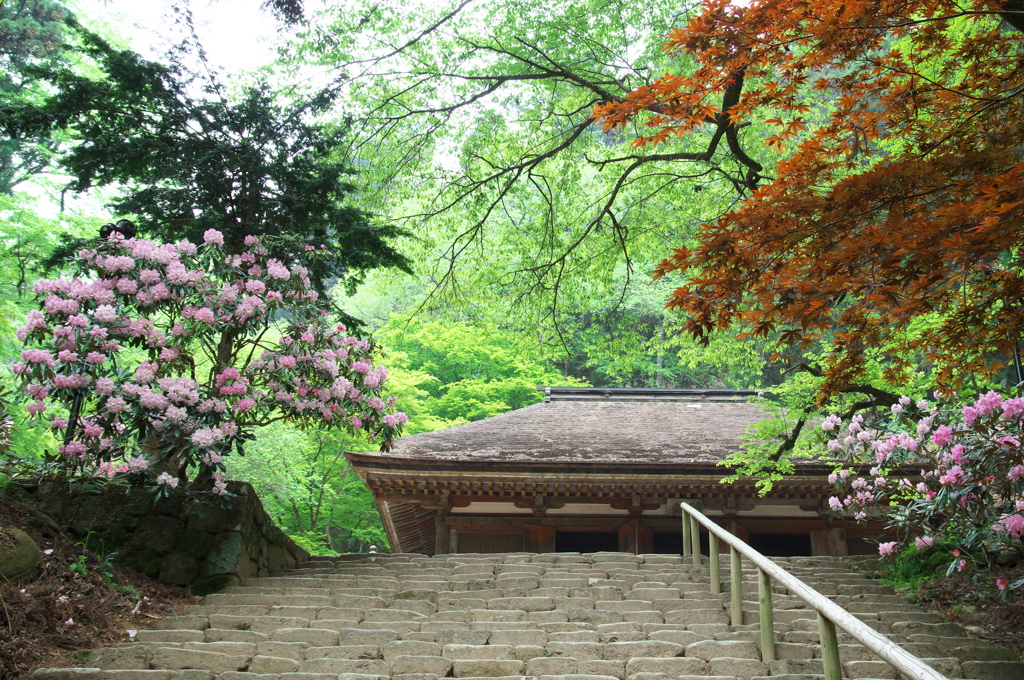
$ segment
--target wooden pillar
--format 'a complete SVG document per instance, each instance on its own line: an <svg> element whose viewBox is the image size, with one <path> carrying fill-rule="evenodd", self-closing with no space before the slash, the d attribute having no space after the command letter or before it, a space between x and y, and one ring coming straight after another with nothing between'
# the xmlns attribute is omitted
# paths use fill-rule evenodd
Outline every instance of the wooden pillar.
<svg viewBox="0 0 1024 680"><path fill-rule="evenodd" d="M446 517L447 513L444 513L439 509L437 517L435 519L435 554L445 554L451 552L451 543L450 539L451 535L446 522Z"/></svg>
<svg viewBox="0 0 1024 680"><path fill-rule="evenodd" d="M637 531L637 554L648 554L653 553L653 531L650 527L638 522Z"/></svg>
<svg viewBox="0 0 1024 680"><path fill-rule="evenodd" d="M629 553L638 554L639 544L638 528L639 524L638 520L634 518L621 525L618 531L619 543L619 551Z"/></svg>
<svg viewBox="0 0 1024 680"><path fill-rule="evenodd" d="M731 602L730 613L730 619L731 625L736 626L742 625L742 558L740 554L734 547L730 546L730 598Z"/></svg>
<svg viewBox="0 0 1024 680"><path fill-rule="evenodd" d="M764 571L759 568L757 569L758 579L759 621L761 644L761 658L765 663L776 660L774 634L772 588L771 580Z"/></svg>
<svg viewBox="0 0 1024 680"><path fill-rule="evenodd" d="M690 517L691 525L691 542L692 540L691 555L692 563L696 566L701 566L700 535L700 524L697 519L697 518L691 515Z"/></svg>
<svg viewBox="0 0 1024 680"><path fill-rule="evenodd" d="M556 532L555 527L551 526L528 524L523 524L523 549L525 552L548 553L555 551L555 536Z"/></svg>
<svg viewBox="0 0 1024 680"><path fill-rule="evenodd" d="M689 515L685 511L681 511L682 523L682 542L683 546L682 555L685 557L691 555L691 540L690 533L692 529L692 526Z"/></svg>
<svg viewBox="0 0 1024 680"><path fill-rule="evenodd" d="M742 526L735 520L730 520L728 528L729 532L736 536L745 542L749 543L749 533L746 528Z"/></svg>
<svg viewBox="0 0 1024 680"><path fill-rule="evenodd" d="M829 556L842 557L848 555L848 546L846 530L841 527L828 527L830 528L814 529L810 531L811 552L813 556Z"/></svg>

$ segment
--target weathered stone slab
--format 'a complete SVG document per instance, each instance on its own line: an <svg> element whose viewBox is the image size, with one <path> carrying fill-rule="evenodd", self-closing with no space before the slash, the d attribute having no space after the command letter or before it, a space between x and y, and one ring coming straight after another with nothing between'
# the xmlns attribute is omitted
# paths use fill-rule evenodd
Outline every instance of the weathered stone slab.
<svg viewBox="0 0 1024 680"><path fill-rule="evenodd" d="M286 642L306 642L313 646L330 646L337 645L339 640L339 632L333 630L310 628L295 628L288 627L275 630L271 633L270 640Z"/></svg>
<svg viewBox="0 0 1024 680"><path fill-rule="evenodd" d="M450 644L443 647L442 655L453 660L481 659L492 660L505 660L514 659L512 645L472 645Z"/></svg>
<svg viewBox="0 0 1024 680"><path fill-rule="evenodd" d="M239 671L245 669L251 657L247 656L240 656L175 648L157 648L153 653L150 663L154 668L175 670L180 669L198 669L209 670L216 674L228 671Z"/></svg>
<svg viewBox="0 0 1024 680"><path fill-rule="evenodd" d="M535 676L548 675L571 675L577 672L578 663L576 659L572 657L539 657L528 660L526 664L526 671L527 675Z"/></svg>
<svg viewBox="0 0 1024 680"><path fill-rule="evenodd" d="M727 657L712 658L708 663L711 675L726 676L732 676L742 678L748 678L766 676L770 671L768 665L754 659L743 659ZM854 675L853 677L863 677Z"/></svg>
<svg viewBox="0 0 1024 680"><path fill-rule="evenodd" d="M272 616L268 615L253 618L248 629L257 632L270 634L279 629L307 628L310 620L302 618Z"/></svg>
<svg viewBox="0 0 1024 680"><path fill-rule="evenodd" d="M583 674L614 677L620 679L625 679L625 662L616 660L599 660L581 661L578 664L578 673Z"/></svg>
<svg viewBox="0 0 1024 680"><path fill-rule="evenodd" d="M429 673L439 677L445 677L452 667L452 659L436 655L400 655L391 660L391 674L424 673Z"/></svg>
<svg viewBox="0 0 1024 680"><path fill-rule="evenodd" d="M323 657L315 659L310 659L300 662L299 672L321 673L336 674L356 673L366 675L375 675L390 676L390 667L385 661L378 659L348 659Z"/></svg>
<svg viewBox="0 0 1024 680"><path fill-rule="evenodd" d="M153 626L154 630L203 630L209 626L209 621L208 616L202 615L190 615L188 616L174 616L166 617L155 622Z"/></svg>
<svg viewBox="0 0 1024 680"><path fill-rule="evenodd" d="M443 647L450 645L486 645L492 633L490 630L476 630L448 629L437 632L437 643Z"/></svg>
<svg viewBox="0 0 1024 680"><path fill-rule="evenodd" d="M552 632L548 633L549 642L579 642L596 643L600 642L600 635L597 631L587 630L575 630L577 631L557 632Z"/></svg>
<svg viewBox="0 0 1024 680"><path fill-rule="evenodd" d="M602 609L577 609L568 610L569 622L584 622L596 625L601 624L623 622L623 616L621 612Z"/></svg>
<svg viewBox="0 0 1024 680"><path fill-rule="evenodd" d="M492 631L489 642L490 645L534 646L543 646L547 644L548 640L548 633L542 630L508 630L504 631Z"/></svg>
<svg viewBox="0 0 1024 680"><path fill-rule="evenodd" d="M299 667L299 661L294 659L280 657L262 656L258 655L253 658L248 667L249 672L260 674L272 674L296 672Z"/></svg>
<svg viewBox="0 0 1024 680"><path fill-rule="evenodd" d="M549 642L545 647L549 656L556 657L566 656L576 658L578 662L582 662L600 659L604 659L604 645L597 643L575 642Z"/></svg>
<svg viewBox="0 0 1024 680"><path fill-rule="evenodd" d="M148 668L150 659L152 655L152 649L146 646L137 645L122 647L112 647L93 650L85 657L83 666L92 667L108 670Z"/></svg>
<svg viewBox="0 0 1024 680"><path fill-rule="evenodd" d="M658 640L648 640L636 642L616 642L605 645L604 658L611 660L627 660L637 657L657 657L661 658L682 656L686 647L676 643Z"/></svg>
<svg viewBox="0 0 1024 680"><path fill-rule="evenodd" d="M686 674L699 675L705 675L708 669L708 664L702 659L691 657L658 658L646 657L634 657L626 660L626 677L639 673L662 673L669 677L673 677Z"/></svg>
<svg viewBox="0 0 1024 680"><path fill-rule="evenodd" d="M365 659L381 659L381 649L374 645L337 645L339 646L315 647L308 647L299 660L309 660L319 658Z"/></svg>
<svg viewBox="0 0 1024 680"><path fill-rule="evenodd" d="M648 635L648 639L670 642L686 646L706 638L693 631L662 630L653 632Z"/></svg>
<svg viewBox="0 0 1024 680"><path fill-rule="evenodd" d="M385 629L342 628L338 633L338 644L370 644L382 647L389 642L398 639L398 632Z"/></svg>
<svg viewBox="0 0 1024 680"><path fill-rule="evenodd" d="M34 671L30 676L31 680L97 680L100 676L102 672L101 668L83 667L78 668L40 668ZM154 677L154 680L162 680L169 679L171 674L169 671L157 671L157 673L163 673L163 675L158 677Z"/></svg>
<svg viewBox="0 0 1024 680"><path fill-rule="evenodd" d="M257 644L261 641L269 640L268 634L255 631L245 630L229 630L214 628L209 628L204 631L204 641L209 643L218 642L241 642Z"/></svg>
<svg viewBox="0 0 1024 680"><path fill-rule="evenodd" d="M488 608L498 610L521 610L526 612L541 611L545 611L554 609L554 603L550 597L498 597L488 601Z"/></svg>
<svg viewBox="0 0 1024 680"><path fill-rule="evenodd" d="M729 616L721 607L714 609L677 610L667 612L664 616L665 623L681 623L689 625L698 624L729 624Z"/></svg>
<svg viewBox="0 0 1024 680"><path fill-rule="evenodd" d="M409 656L426 657L441 656L442 646L436 643L431 642L407 640L397 640L388 643L381 648L381 654L385 661L391 662L399 656ZM416 671L401 671L404 672L418 672Z"/></svg>
<svg viewBox="0 0 1024 680"><path fill-rule="evenodd" d="M724 657L761 660L758 647L754 643L739 641L720 641L706 640L691 644L685 647L686 656L698 657L707 661L714 658Z"/></svg>
<svg viewBox="0 0 1024 680"><path fill-rule="evenodd" d="M256 643L256 655L289 658L296 660L304 660L304 650L310 647L309 643L301 642L289 642L271 641L267 640Z"/></svg>
<svg viewBox="0 0 1024 680"><path fill-rule="evenodd" d="M354 608L363 610L375 608L382 608L386 606L385 600L380 597L370 596L354 595L347 592L340 592L334 596L333 601L328 606L346 609Z"/></svg>
<svg viewBox="0 0 1024 680"><path fill-rule="evenodd" d="M135 640L139 642L176 642L180 643L189 642L201 642L205 640L204 631L198 630L138 630Z"/></svg>
<svg viewBox="0 0 1024 680"><path fill-rule="evenodd" d="M439 595L437 607L438 611L459 610L486 609L487 603L484 599L477 597L457 597L455 593L447 595Z"/></svg>
<svg viewBox="0 0 1024 680"><path fill-rule="evenodd" d="M517 660L474 659L472 660L454 660L452 664L454 677L460 678L475 677L500 677L521 674L525 667L524 662Z"/></svg>
<svg viewBox="0 0 1024 680"><path fill-rule="evenodd" d="M966 634L962 627L954 623L930 623L911 621L904 621L891 624L892 633L908 636L916 634L924 634L945 637L966 637Z"/></svg>
<svg viewBox="0 0 1024 680"><path fill-rule="evenodd" d="M963 661L961 665L963 675L974 680L1024 680L1024 662L1018 661Z"/></svg>
<svg viewBox="0 0 1024 680"><path fill-rule="evenodd" d="M468 611L470 621L479 622L521 622L527 620L527 612L518 609L506 610L500 610L474 609Z"/></svg>

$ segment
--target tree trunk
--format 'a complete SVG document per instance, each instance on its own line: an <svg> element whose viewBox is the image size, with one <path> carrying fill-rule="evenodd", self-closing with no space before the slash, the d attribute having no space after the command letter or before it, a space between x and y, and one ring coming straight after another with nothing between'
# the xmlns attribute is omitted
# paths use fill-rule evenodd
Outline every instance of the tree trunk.
<svg viewBox="0 0 1024 680"><path fill-rule="evenodd" d="M664 376L664 346L666 337L664 316L662 317L659 329L656 362L657 369L656 378L656 387L661 388L666 387L666 382Z"/></svg>
<svg viewBox="0 0 1024 680"><path fill-rule="evenodd" d="M1003 5L1004 11L999 13L1000 18L1019 32L1024 32L1024 0L1007 0Z"/></svg>

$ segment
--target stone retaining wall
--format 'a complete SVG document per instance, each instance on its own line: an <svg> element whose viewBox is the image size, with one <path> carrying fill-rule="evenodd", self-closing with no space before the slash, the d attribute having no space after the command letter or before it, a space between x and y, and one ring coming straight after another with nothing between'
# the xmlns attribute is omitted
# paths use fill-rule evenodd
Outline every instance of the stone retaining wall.
<svg viewBox="0 0 1024 680"><path fill-rule="evenodd" d="M309 554L292 541L268 516L252 486L246 482L228 482L228 489L234 495L225 507L218 503L197 503L188 501L181 493L157 500L151 491L111 486L97 490L48 482L22 487L22 500L32 504L55 520L63 530L87 542L87 547L171 585L190 586L194 593L201 595L221 589L244 578L278 575L309 558Z"/></svg>

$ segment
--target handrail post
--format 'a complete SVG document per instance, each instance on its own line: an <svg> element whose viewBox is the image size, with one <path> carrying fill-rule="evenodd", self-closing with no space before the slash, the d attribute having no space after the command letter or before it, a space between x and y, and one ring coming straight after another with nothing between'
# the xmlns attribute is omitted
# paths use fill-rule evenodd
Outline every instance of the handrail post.
<svg viewBox="0 0 1024 680"><path fill-rule="evenodd" d="M758 587L762 662L776 661L773 616L772 587L770 578L762 569L758 568Z"/></svg>
<svg viewBox="0 0 1024 680"><path fill-rule="evenodd" d="M736 626L742 625L742 573L741 556L738 550L734 547L730 546L731 591L731 625Z"/></svg>
<svg viewBox="0 0 1024 680"><path fill-rule="evenodd" d="M842 671L836 627L834 623L820 612L818 614L819 633L825 680L842 680Z"/></svg>
<svg viewBox="0 0 1024 680"><path fill-rule="evenodd" d="M692 547L691 552L694 566L701 566L700 539L699 523L695 516L691 515L690 518L692 523L691 532Z"/></svg>
<svg viewBox="0 0 1024 680"><path fill-rule="evenodd" d="M706 516L692 506L682 509L693 521L689 526L689 543L691 547L700 535L693 527L702 525L708 530L712 541L716 538L730 547L731 575L731 619L734 626L742 625L742 560L745 556L763 574L759 574L759 596L762 590L770 593L771 583L778 583L817 612L825 680L841 680L843 673L839 651L837 630L841 629L855 640L895 668L905 677L917 680L949 680L944 675L868 626L861 620L824 596ZM771 644L763 644L765 656L778 647L773 638ZM762 634L768 629L774 634L773 627L764 626ZM699 558L699 542L697 542L697 555ZM766 623L769 617L765 615L763 619Z"/></svg>
<svg viewBox="0 0 1024 680"><path fill-rule="evenodd" d="M711 593L717 595L721 593L721 582L719 558L719 539L709 532L709 554L710 576L710 589Z"/></svg>
<svg viewBox="0 0 1024 680"><path fill-rule="evenodd" d="M690 555L691 547L691 540L690 536L692 525L690 515L686 511L681 509L682 521L682 530L683 556L685 557ZM686 504L684 501L682 505Z"/></svg>

